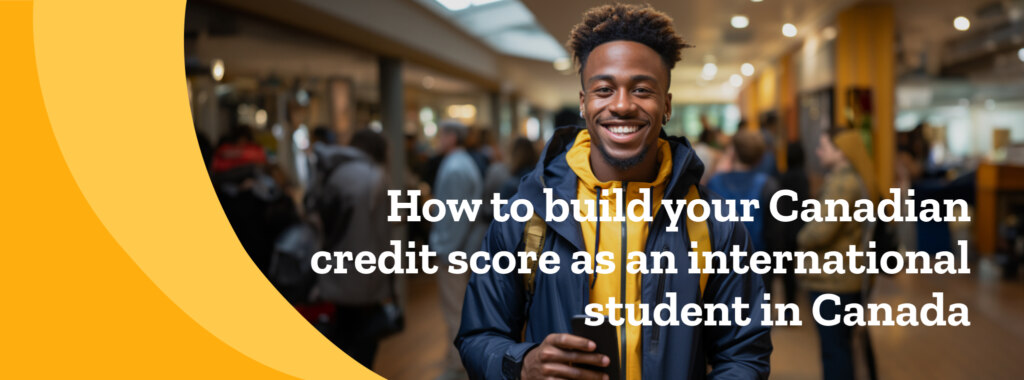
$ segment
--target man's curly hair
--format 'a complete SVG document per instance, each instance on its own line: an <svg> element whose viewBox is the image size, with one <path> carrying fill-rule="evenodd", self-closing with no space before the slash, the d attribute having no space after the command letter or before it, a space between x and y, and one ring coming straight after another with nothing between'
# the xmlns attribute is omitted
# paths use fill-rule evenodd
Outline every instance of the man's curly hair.
<svg viewBox="0 0 1024 380"><path fill-rule="evenodd" d="M613 41L632 41L646 45L659 54L669 72L681 58L681 49L691 47L675 32L672 19L664 13L653 9L649 5L617 4L594 7L583 14L583 20L573 28L567 45L578 65L578 69L582 81L582 73L589 55L593 49L602 44Z"/></svg>

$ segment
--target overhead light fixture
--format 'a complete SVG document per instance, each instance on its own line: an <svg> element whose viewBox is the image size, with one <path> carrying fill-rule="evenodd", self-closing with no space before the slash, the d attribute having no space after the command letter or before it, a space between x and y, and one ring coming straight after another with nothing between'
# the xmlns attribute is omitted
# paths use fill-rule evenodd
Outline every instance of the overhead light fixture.
<svg viewBox="0 0 1024 380"><path fill-rule="evenodd" d="M741 72L744 76L748 76L748 77L753 75L755 71L755 69L753 65L749 63L743 63L741 66Z"/></svg>
<svg viewBox="0 0 1024 380"><path fill-rule="evenodd" d="M222 80L224 76L225 70L224 62L220 59L213 59L211 66L211 76L218 82Z"/></svg>
<svg viewBox="0 0 1024 380"><path fill-rule="evenodd" d="M569 70L571 67L571 60L567 57L562 57L554 60L553 62L553 66L557 71L561 72Z"/></svg>
<svg viewBox="0 0 1024 380"><path fill-rule="evenodd" d="M258 109L254 116L254 120L257 126L261 128L265 127L268 119L268 115L266 110L262 109Z"/></svg>
<svg viewBox="0 0 1024 380"><path fill-rule="evenodd" d="M742 86L743 82L743 78L741 75L737 74L732 74L730 77L729 82L733 87L738 88Z"/></svg>
<svg viewBox="0 0 1024 380"><path fill-rule="evenodd" d="M970 27L970 23L969 19L963 16L959 16L954 19L954 26L957 30L962 31L967 31Z"/></svg>
<svg viewBox="0 0 1024 380"><path fill-rule="evenodd" d="M782 30L782 34L787 37L793 37L797 35L797 29L794 25L790 23L787 23L783 25Z"/></svg>
<svg viewBox="0 0 1024 380"><path fill-rule="evenodd" d="M763 1L764 0L750 0L755 3L759 3Z"/></svg>
<svg viewBox="0 0 1024 380"><path fill-rule="evenodd" d="M458 11L463 10L471 6L471 0L435 0L440 4L450 11Z"/></svg>
<svg viewBox="0 0 1024 380"><path fill-rule="evenodd" d="M731 26L735 28L740 29L746 28L749 24L749 18L743 15L734 15L731 19Z"/></svg>
<svg viewBox="0 0 1024 380"><path fill-rule="evenodd" d="M708 62L703 66L702 71L701 77L705 80L709 81L713 79L717 73L718 67L713 63Z"/></svg>
<svg viewBox="0 0 1024 380"><path fill-rule="evenodd" d="M1018 50L1018 57L1023 63L1024 61L1024 48L1022 48Z"/></svg>
<svg viewBox="0 0 1024 380"><path fill-rule="evenodd" d="M824 28L821 33L823 39L827 41L831 41L837 37L837 29L833 26L829 26L825 28Z"/></svg>

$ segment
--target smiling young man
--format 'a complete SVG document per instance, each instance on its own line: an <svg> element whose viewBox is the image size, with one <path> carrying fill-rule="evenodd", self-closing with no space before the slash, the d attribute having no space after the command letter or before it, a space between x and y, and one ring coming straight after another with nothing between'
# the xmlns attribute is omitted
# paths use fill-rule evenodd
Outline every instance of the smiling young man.
<svg viewBox="0 0 1024 380"><path fill-rule="evenodd" d="M746 231L739 223L708 220L707 224L668 233L666 211L659 207L662 199L711 199L698 184L704 168L686 139L666 137L661 128L671 117L670 71L687 45L676 34L669 17L646 6L616 4L590 9L572 32L568 45L581 69L580 112L587 128L559 128L551 138L536 169L525 177L513 199L528 199L534 206L540 220L545 220L545 188L560 200L602 201L599 210L582 209L582 215L597 216L596 220L579 222L572 218L546 222L542 230L542 247L529 247L524 234L528 224L511 220L492 223L482 249L489 252L532 250L557 252L562 264L557 274L536 273L533 277L491 272L472 276L466 292L460 331L455 343L471 378L561 378L600 379L604 375L572 365L583 364L604 367L617 360L623 379L767 378L771 346L768 327L760 326L763 283L758 275L729 273L705 276L687 273L692 239L700 249L729 252L734 244L749 249L751 244ZM625 317L621 310L638 310L639 303L653 306L667 302L667 295L674 295L678 304L731 303L737 298L750 305L742 314L753 322L745 326L635 326L629 323L617 328L618 358L594 354L595 342L570 334L572 316L583 314L587 304L616 304L619 318ZM626 272L628 252L673 251L679 274L634 274ZM616 266L611 274L574 274L570 269L573 253L611 252ZM645 195L649 194L652 221L612 220L616 210Z"/></svg>

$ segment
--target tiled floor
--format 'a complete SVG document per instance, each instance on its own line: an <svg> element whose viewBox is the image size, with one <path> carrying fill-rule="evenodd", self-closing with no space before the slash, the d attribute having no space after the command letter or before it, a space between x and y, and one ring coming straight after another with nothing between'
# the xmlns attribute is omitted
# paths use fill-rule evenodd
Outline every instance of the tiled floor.
<svg viewBox="0 0 1024 380"><path fill-rule="evenodd" d="M976 272L970 276L906 275L878 278L872 301L896 304L908 302L920 305L932 301L931 293L937 291L945 292L945 305L960 301L968 306L971 323L970 327L871 327L869 331L875 349L879 379L1001 379L1024 378L1024 283L979 279L989 277ZM448 345L438 304L435 284L429 276L408 279L407 331L383 342L374 369L387 379L433 379L441 374L441 360ZM772 332L775 349L772 358L772 379L820 379L821 373L817 334L811 322L810 307L805 296L800 303L804 326L776 327Z"/></svg>

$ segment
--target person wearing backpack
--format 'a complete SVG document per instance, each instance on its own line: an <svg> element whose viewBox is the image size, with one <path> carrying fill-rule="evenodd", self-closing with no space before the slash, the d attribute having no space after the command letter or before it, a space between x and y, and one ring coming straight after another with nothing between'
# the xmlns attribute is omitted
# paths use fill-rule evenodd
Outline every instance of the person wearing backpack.
<svg viewBox="0 0 1024 380"><path fill-rule="evenodd" d="M363 129L353 135L348 146L339 146L318 142L314 144L317 170L316 186L310 195L313 205L308 206L319 215L322 233L322 251L382 252L389 249L390 227L386 217L389 211L384 165L386 157L386 142L383 137L369 129ZM376 272L367 275L351 271L345 274L330 273L318 275L315 292L317 300L332 303L335 309L326 335L335 345L362 365L371 368L379 341L396 330L392 309L396 292L392 276Z"/></svg>
<svg viewBox="0 0 1024 380"><path fill-rule="evenodd" d="M621 379L767 378L771 348L769 327L761 325L764 284L757 274L689 274L691 241L697 242L697 251L730 251L734 244L749 250L752 242L742 223L710 220L704 223L686 223L676 232L669 232L665 209L659 206L662 199L688 200L713 198L698 183L704 168L687 139L667 136L661 128L671 117L670 71L686 45L673 30L671 18L646 6L619 4L590 9L574 30L568 45L581 69L580 113L587 126L557 128L535 169L524 178L515 196L501 210L505 214L516 199L530 200L537 215L528 222L507 221L491 223L481 249L488 252L532 250L557 253L561 261L559 272L499 275L493 271L472 275L466 291L459 334L454 342L471 379L602 378L603 374L573 365L582 364L604 367L618 360ZM626 308L665 303L668 293L675 293L679 304L732 303L737 297L749 305L750 325L710 326L622 326L616 331L619 357L607 357L594 353L594 341L570 334L572 317L583 313L587 303L606 304L612 296ZM649 190L653 221L577 221L573 216L560 221L547 221L545 188L563 201L607 199L609 209L596 211L597 215L614 215L617 204L609 189L623 189L623 203L641 198L640 189ZM673 251L679 274L628 274L625 253L633 251ZM570 271L573 252L612 252L616 265L613 274L592 275Z"/></svg>

